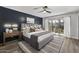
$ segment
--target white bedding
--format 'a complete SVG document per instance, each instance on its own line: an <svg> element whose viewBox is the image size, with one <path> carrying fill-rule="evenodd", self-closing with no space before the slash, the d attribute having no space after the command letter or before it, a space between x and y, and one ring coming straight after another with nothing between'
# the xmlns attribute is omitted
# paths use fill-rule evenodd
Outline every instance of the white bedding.
<svg viewBox="0 0 79 59"><path fill-rule="evenodd" d="M53 36L53 32L46 34L39 37L38 38L38 42L39 42L48 37Z"/></svg>
<svg viewBox="0 0 79 59"><path fill-rule="evenodd" d="M37 33L45 32L45 30L40 30L42 31L30 32L32 33L23 32L23 36L27 37L28 38L32 37L30 36Z"/></svg>

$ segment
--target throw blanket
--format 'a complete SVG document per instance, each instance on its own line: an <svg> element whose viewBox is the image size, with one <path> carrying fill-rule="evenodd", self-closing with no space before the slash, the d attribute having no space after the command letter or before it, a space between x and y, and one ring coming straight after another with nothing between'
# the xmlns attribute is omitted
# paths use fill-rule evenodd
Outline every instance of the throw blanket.
<svg viewBox="0 0 79 59"><path fill-rule="evenodd" d="M37 37L47 34L51 32L46 31L44 32L42 32L31 35L31 37L35 36L39 36Z"/></svg>
<svg viewBox="0 0 79 59"><path fill-rule="evenodd" d="M32 35L31 36L30 42L31 46L37 49L40 49L44 46L51 40L53 39L53 34L50 32L46 31L46 32L37 33Z"/></svg>

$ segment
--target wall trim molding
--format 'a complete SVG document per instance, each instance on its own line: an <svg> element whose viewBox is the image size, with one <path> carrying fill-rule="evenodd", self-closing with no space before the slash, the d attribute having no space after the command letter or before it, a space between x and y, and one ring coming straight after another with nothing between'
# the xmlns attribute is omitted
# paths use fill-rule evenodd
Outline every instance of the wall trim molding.
<svg viewBox="0 0 79 59"><path fill-rule="evenodd" d="M64 36L65 38L70 39L75 39L79 40L79 38L74 37L70 37Z"/></svg>

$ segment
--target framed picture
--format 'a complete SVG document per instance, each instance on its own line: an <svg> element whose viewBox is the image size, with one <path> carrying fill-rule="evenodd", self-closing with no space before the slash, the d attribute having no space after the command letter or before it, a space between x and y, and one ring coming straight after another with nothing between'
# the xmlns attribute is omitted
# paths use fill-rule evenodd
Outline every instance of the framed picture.
<svg viewBox="0 0 79 59"><path fill-rule="evenodd" d="M35 19L33 18L27 17L27 23L31 23L34 24Z"/></svg>

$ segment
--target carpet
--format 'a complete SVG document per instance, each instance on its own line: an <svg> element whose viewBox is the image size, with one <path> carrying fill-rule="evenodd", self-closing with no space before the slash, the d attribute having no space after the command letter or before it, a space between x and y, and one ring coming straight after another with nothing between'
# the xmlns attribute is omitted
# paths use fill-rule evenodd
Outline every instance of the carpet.
<svg viewBox="0 0 79 59"><path fill-rule="evenodd" d="M38 51L30 46L29 44L24 41L18 42L18 45L23 52L28 53L59 53L62 46L63 41L64 41L63 37L59 36L54 36L54 39L50 42L44 47L39 51Z"/></svg>

